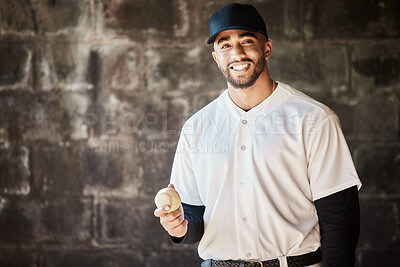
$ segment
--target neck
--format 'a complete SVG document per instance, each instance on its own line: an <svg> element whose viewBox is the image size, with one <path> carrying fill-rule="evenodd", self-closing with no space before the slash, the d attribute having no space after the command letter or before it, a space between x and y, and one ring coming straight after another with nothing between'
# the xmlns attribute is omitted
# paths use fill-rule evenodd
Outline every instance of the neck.
<svg viewBox="0 0 400 267"><path fill-rule="evenodd" d="M248 110L258 105L270 95L271 95L275 87L275 83L269 76L268 71L264 71L259 77L254 85L246 88L235 88L230 84L228 82L228 89L229 95L233 102L239 107L244 110Z"/></svg>

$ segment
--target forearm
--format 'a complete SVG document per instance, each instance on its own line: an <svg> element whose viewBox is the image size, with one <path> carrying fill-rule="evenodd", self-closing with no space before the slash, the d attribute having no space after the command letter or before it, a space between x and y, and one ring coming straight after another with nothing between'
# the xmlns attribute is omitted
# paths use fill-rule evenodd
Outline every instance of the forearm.
<svg viewBox="0 0 400 267"><path fill-rule="evenodd" d="M324 267L328 267L339 266L343 267L355 265L355 251L359 237L360 223L359 204L357 187L355 186L315 201L315 205L318 213L321 236L321 248Z"/></svg>
<svg viewBox="0 0 400 267"><path fill-rule="evenodd" d="M188 223L188 227L187 232L184 237L179 238L171 236L171 240L175 243L189 244L199 242L204 232L204 223L203 218L205 207L203 206L195 206L183 203L182 204L184 211L184 216Z"/></svg>

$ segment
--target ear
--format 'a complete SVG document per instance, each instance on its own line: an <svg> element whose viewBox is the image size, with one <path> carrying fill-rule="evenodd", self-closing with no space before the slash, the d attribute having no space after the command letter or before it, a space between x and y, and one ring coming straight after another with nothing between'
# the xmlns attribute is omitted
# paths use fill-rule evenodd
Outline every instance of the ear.
<svg viewBox="0 0 400 267"><path fill-rule="evenodd" d="M215 62L216 62L218 66L219 68L219 61L217 55L215 51L213 51L212 54L212 56Z"/></svg>
<svg viewBox="0 0 400 267"><path fill-rule="evenodd" d="M265 60L266 60L271 56L272 50L272 42L268 40L268 42L267 40L264 44L264 48Z"/></svg>

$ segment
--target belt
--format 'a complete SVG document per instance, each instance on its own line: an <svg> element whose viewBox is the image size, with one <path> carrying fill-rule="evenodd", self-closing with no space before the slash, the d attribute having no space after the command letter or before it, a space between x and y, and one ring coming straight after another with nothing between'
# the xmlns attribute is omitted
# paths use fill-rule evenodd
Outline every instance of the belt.
<svg viewBox="0 0 400 267"><path fill-rule="evenodd" d="M278 259L274 259L265 261L255 261L250 260L246 261L238 260L211 260L203 261L202 267L261 267L280 267L280 263ZM321 251L319 247L316 251L308 253L303 255L295 256L286 256L287 262L289 267L302 267L311 265L319 263L322 259Z"/></svg>

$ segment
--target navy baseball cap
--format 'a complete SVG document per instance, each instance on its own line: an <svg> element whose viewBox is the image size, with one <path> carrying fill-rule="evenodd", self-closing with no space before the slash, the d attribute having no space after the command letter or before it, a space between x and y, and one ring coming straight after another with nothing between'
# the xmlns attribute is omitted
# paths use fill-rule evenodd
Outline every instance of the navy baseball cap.
<svg viewBox="0 0 400 267"><path fill-rule="evenodd" d="M233 3L226 6L214 13L210 20L209 26L210 34L207 44L213 43L217 35L221 32L227 30L235 29L240 30L251 32L259 32L265 35L268 40L268 36L264 20L258 12L252 5L248 4L243 4Z"/></svg>

